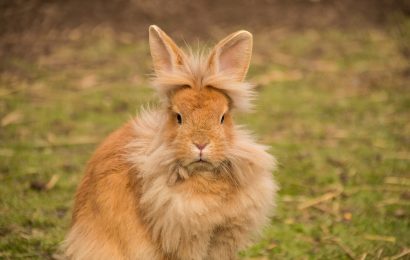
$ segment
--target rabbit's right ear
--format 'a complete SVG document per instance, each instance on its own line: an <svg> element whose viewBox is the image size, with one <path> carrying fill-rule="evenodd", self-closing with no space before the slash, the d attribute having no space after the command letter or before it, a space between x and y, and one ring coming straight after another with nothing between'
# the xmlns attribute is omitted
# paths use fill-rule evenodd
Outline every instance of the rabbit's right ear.
<svg viewBox="0 0 410 260"><path fill-rule="evenodd" d="M157 74L161 72L171 72L175 70L178 66L182 66L184 64L185 56L184 54L170 37L156 25L151 25L149 28L149 42L151 54L153 61L154 69Z"/></svg>
<svg viewBox="0 0 410 260"><path fill-rule="evenodd" d="M232 75L233 78L239 81L243 81L247 73L249 67L252 51L252 47L253 41L252 34L247 31L242 30L231 34L219 42L214 48L210 54L208 61L208 66L211 71L215 73L225 71Z"/></svg>

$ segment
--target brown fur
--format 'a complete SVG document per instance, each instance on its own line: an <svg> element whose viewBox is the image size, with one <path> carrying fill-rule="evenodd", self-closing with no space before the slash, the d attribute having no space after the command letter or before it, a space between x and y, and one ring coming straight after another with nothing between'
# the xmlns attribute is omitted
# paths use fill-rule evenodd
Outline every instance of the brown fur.
<svg viewBox="0 0 410 260"><path fill-rule="evenodd" d="M156 111L145 111L141 115L110 135L97 150L87 165L86 173L77 191L71 228L64 244L65 256L70 259L235 259L237 251L244 248L267 221L272 211L276 187L271 175L275 160L266 152L266 148L255 143L248 133L233 124L231 109L248 107L249 99L252 95L250 85L242 82L248 68L252 43L251 34L243 31L230 35L218 44L206 60L185 55L167 35L157 27L151 26L150 31L150 43L156 74L156 86L163 98L163 107ZM177 122L178 113L182 120ZM207 145L200 150L199 145Z"/></svg>

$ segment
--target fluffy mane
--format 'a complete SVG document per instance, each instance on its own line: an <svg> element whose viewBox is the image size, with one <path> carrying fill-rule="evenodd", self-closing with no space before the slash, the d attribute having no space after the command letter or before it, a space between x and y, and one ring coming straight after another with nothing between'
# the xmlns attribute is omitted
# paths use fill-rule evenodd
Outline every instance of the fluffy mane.
<svg viewBox="0 0 410 260"><path fill-rule="evenodd" d="M189 48L188 55L183 55L184 63L176 67L174 71L165 71L167 70L158 71L152 78L152 85L160 95L162 101L166 101L168 93L182 86L189 86L198 89L211 86L224 92L231 100L234 108L244 112L252 110L252 102L255 97L254 84L244 81L238 81L229 71L213 72L209 69L209 65L208 54L203 51L193 51Z"/></svg>
<svg viewBox="0 0 410 260"><path fill-rule="evenodd" d="M132 141L127 147L129 160L133 165L138 166L143 178L157 178L161 175L169 176L176 168L178 162L175 159L175 152L172 147L168 145L164 142L162 134L166 131L164 121L166 114L163 109L155 110L144 110L139 114L139 118L134 119L132 123L135 133L139 138ZM241 185L245 179L254 173L261 171L273 171L276 165L276 159L266 151L270 148L264 145L258 144L251 133L242 126L236 125L233 132L234 136L232 147L227 150L226 158L229 163L229 168L222 169L231 176L238 185ZM185 174L179 172L176 174Z"/></svg>
<svg viewBox="0 0 410 260"><path fill-rule="evenodd" d="M151 77L151 85L157 92L162 102L163 107L157 110L143 109L139 117L133 120L133 125L136 135L141 137L129 144L130 152L129 160L135 165L139 165L142 175L157 178L159 174L167 173L169 175L178 168L174 150L163 141L162 133L166 131L165 127L166 109L168 105L170 93L176 91L180 88L188 86L199 91L202 88L211 87L219 90L226 94L231 101L232 108L244 112L249 112L253 106L252 101L256 98L255 85L245 81L240 81L234 77L232 71L228 70L215 72L210 69L210 57L213 53L202 50L194 51L188 47L188 56L183 51L180 57L183 61L171 70L158 70ZM235 184L241 184L246 177L245 175L260 171L272 171L275 167L275 159L267 151L268 147L257 143L251 133L242 126L235 126L233 130L234 139L232 148L228 149L226 157L229 167L222 165L220 170L229 175ZM176 172L183 177L187 174L183 172Z"/></svg>
<svg viewBox="0 0 410 260"><path fill-rule="evenodd" d="M164 128L163 121L165 114L160 110L144 110L140 116L132 122L135 134L140 137L127 145L128 160L138 168L142 189L140 201L142 208L144 208L143 217L149 226L154 240L162 242L162 247L171 253L178 249L185 236L195 234L188 227L199 229L209 214L213 211L217 211L219 203L206 205L197 200L191 201L174 191L174 187L170 180L174 174L184 175L188 173L181 172L175 159L174 150L163 141L162 132ZM260 174L267 175L276 167L276 159L267 152L268 147L256 143L252 135L240 126L235 126L234 131L234 142L231 148L227 150L226 158L229 162L229 168L222 169L224 175L254 203L263 212L261 219L255 220L261 225L267 223L274 204L272 200L261 199L261 197L272 198L278 189L275 183L269 181L262 183L260 188L270 192L262 195L246 188L253 178L258 178ZM260 234L260 230L253 230L251 238L257 238ZM246 246L251 240L246 240L242 246ZM186 179L187 176L180 176Z"/></svg>

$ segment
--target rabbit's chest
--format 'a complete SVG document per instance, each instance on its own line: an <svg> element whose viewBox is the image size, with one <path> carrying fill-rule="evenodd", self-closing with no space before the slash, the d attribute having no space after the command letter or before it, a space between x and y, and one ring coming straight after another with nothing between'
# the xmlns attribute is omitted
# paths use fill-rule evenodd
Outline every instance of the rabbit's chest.
<svg viewBox="0 0 410 260"><path fill-rule="evenodd" d="M143 198L144 203L147 207L145 212L152 216L151 222L153 226L163 230L170 229L175 230L180 229L189 230L192 232L206 230L210 230L224 222L227 218L231 218L242 210L238 205L242 205L238 198L241 197L237 189L230 183L224 180L214 180L210 181L199 176L195 176L186 180L171 187L165 185L160 189L156 189L157 193L149 199ZM143 194L149 196L150 192Z"/></svg>
<svg viewBox="0 0 410 260"><path fill-rule="evenodd" d="M230 183L223 180L213 182L194 177L171 187L163 185L161 189L155 189L156 193L152 193L151 200L141 199L146 202L145 206L146 220L148 220L152 236L154 240L159 242L164 250L168 252L176 252L183 242L189 244L199 237L211 238L217 228L249 219L253 217L259 209L255 206L255 202L259 203L265 199L270 199L269 191L263 186L253 184L242 188L235 186ZM256 183L267 183L262 179ZM148 191L145 195L150 194ZM151 188L155 188L154 184Z"/></svg>
<svg viewBox="0 0 410 260"><path fill-rule="evenodd" d="M193 220L196 222L205 222L218 224L228 212L231 204L235 202L235 197L237 196L237 192L232 184L224 180L216 180L210 181L199 176L195 176L186 180L182 183L172 189L171 194L172 192L169 208L174 210L176 215L178 214L188 222L188 219Z"/></svg>

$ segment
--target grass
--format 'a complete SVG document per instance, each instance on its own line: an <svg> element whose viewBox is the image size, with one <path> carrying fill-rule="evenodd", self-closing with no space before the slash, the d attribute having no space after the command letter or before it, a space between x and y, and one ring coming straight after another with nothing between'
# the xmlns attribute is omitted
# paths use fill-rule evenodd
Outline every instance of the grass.
<svg viewBox="0 0 410 260"><path fill-rule="evenodd" d="M410 120L410 97L407 61L403 55L406 39L390 30L372 29L364 32L330 29L326 31L282 31L272 35L255 35L255 53L249 79L260 84L258 100L255 113L237 116L237 121L246 124L259 136L261 141L271 146L271 151L278 159L279 167L275 175L281 187L276 214L259 242L241 254L241 258L270 259L404 259L410 247ZM106 33L77 38L34 61L11 58L0 62L11 70L0 73L0 258L9 259L21 258L40 259L51 259L68 228L73 196L86 162L98 143L109 133L135 114L142 104L156 103L155 95L148 87L147 77L150 61L146 41L131 42ZM58 179L55 185L46 185L53 176Z"/></svg>

